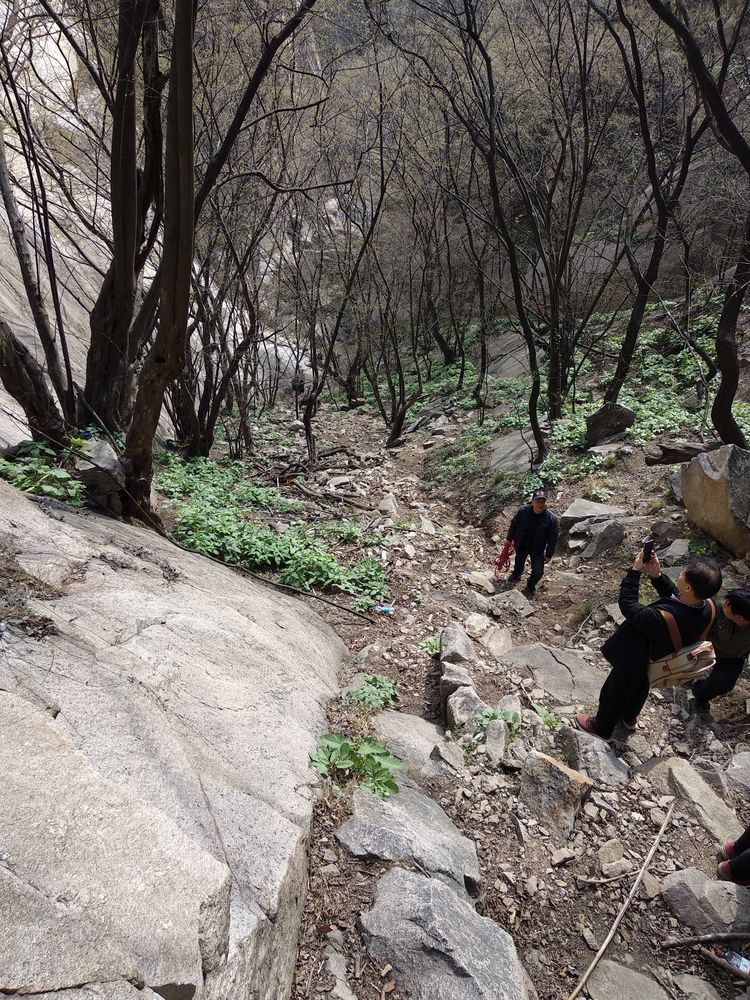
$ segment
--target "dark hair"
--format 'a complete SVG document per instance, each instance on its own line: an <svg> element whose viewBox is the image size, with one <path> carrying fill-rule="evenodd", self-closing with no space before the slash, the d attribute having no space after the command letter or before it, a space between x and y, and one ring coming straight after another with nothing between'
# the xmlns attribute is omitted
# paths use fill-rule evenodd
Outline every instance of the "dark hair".
<svg viewBox="0 0 750 1000"><path fill-rule="evenodd" d="M685 579L690 585L697 598L706 599L714 596L722 586L722 575L720 567L715 560L708 558L691 559L686 565L684 572Z"/></svg>
<svg viewBox="0 0 750 1000"><path fill-rule="evenodd" d="M738 588L727 591L726 598L729 602L734 613L750 621L750 589L744 589Z"/></svg>

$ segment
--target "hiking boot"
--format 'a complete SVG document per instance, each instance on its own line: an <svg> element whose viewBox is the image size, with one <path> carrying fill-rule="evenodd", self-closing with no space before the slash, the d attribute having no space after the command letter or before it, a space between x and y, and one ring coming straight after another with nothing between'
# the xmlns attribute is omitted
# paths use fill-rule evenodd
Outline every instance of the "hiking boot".
<svg viewBox="0 0 750 1000"><path fill-rule="evenodd" d="M530 598L535 595L535 587L528 584L523 588L523 593Z"/></svg>
<svg viewBox="0 0 750 1000"><path fill-rule="evenodd" d="M574 726L578 729L607 743L610 743L610 738L606 737L599 732L596 727L596 721L595 717L589 717L581 713L576 715L574 719Z"/></svg>
<svg viewBox="0 0 750 1000"><path fill-rule="evenodd" d="M703 700L696 694L695 685L691 685L690 689L693 696L693 709L697 714L704 715L710 714L710 702Z"/></svg>
<svg viewBox="0 0 750 1000"><path fill-rule="evenodd" d="M519 582L521 578L521 574L515 575L517 574L513 573L506 578L506 583L510 584L514 584Z"/></svg>
<svg viewBox="0 0 750 1000"><path fill-rule="evenodd" d="M750 886L750 881L745 881L735 878L731 871L729 860L720 863L717 868L717 876L719 880L729 882L741 886Z"/></svg>
<svg viewBox="0 0 750 1000"><path fill-rule="evenodd" d="M737 855L735 849L734 842L727 842L719 850L718 854L720 861L727 861L736 857Z"/></svg>
<svg viewBox="0 0 750 1000"><path fill-rule="evenodd" d="M634 718L629 720L622 719L621 722L622 727L628 732L631 733L636 732L638 725L638 715Z"/></svg>

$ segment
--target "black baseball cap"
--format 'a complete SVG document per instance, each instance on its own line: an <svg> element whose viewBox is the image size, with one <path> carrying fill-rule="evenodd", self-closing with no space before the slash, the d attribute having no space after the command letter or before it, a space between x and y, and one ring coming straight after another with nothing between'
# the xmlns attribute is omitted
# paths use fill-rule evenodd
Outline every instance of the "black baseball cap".
<svg viewBox="0 0 750 1000"><path fill-rule="evenodd" d="M538 488L533 491L531 499L534 500L543 499L547 500L547 491L543 488Z"/></svg>

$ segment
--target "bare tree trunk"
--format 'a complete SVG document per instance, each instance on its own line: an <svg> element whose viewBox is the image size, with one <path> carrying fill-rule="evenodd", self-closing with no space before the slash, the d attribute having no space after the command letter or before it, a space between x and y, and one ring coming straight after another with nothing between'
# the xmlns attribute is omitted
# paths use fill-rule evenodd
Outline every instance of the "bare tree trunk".
<svg viewBox="0 0 750 1000"><path fill-rule="evenodd" d="M35 269L27 239L25 226L19 212L8 169L3 132L0 127L0 189L9 222L16 254L29 305L44 353L49 377L60 405L65 407L67 396L66 386L55 343L54 332L45 304L41 288L36 277Z"/></svg>
<svg viewBox="0 0 750 1000"><path fill-rule="evenodd" d="M140 377L131 421L126 440L125 458L129 466L129 513L147 515L150 511L150 492L153 469L153 443L167 385L181 374L185 361L195 226L194 143L193 122L193 41L195 17L195 0L176 0L175 18L168 100L165 163L164 232L160 287L159 324L154 342L146 357Z"/></svg>
<svg viewBox="0 0 750 1000"><path fill-rule="evenodd" d="M15 335L5 320L0 319L0 380L6 390L23 408L33 438L51 444L63 444L66 437L66 426L47 384L43 370L30 352Z"/></svg>
<svg viewBox="0 0 750 1000"><path fill-rule="evenodd" d="M739 382L739 367L736 334L737 322L750 280L750 214L747 215L744 237L734 274L726 291L716 337L716 354L717 366L720 373L720 384L713 403L711 416L715 428L724 444L734 444L747 450L750 445L733 415L732 408Z"/></svg>

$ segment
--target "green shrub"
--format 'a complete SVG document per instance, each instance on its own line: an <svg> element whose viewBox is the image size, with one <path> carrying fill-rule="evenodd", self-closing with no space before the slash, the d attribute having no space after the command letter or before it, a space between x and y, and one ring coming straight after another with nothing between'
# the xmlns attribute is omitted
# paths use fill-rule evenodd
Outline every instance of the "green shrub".
<svg viewBox="0 0 750 1000"><path fill-rule="evenodd" d="M438 635L433 635L427 637L419 642L417 645L418 650L432 657L440 653L440 639Z"/></svg>
<svg viewBox="0 0 750 1000"><path fill-rule="evenodd" d="M341 734L327 734L321 738L314 753L310 755L310 761L316 772L326 777L330 777L340 784L355 780L383 799L398 792L398 786L393 776L395 772L403 767L403 762L388 752L383 743L367 738L353 740Z"/></svg>
<svg viewBox="0 0 750 1000"><path fill-rule="evenodd" d="M545 707L539 704L532 703L532 708L542 720L545 726L552 731L554 731L563 725L563 719L553 713L549 712Z"/></svg>
<svg viewBox="0 0 750 1000"><path fill-rule="evenodd" d="M24 441L15 449L15 457L11 460L0 458L0 478L4 479L20 490L77 506L83 501L85 490L83 483L58 464L59 458L53 449L39 442Z"/></svg>
<svg viewBox="0 0 750 1000"><path fill-rule="evenodd" d="M367 676L360 686L346 695L346 700L357 703L368 709L376 711L395 703L398 699L397 684L385 675L372 674Z"/></svg>
<svg viewBox="0 0 750 1000"><path fill-rule="evenodd" d="M475 730L480 729L485 730L491 721L500 720L506 722L510 740L514 740L520 735L521 729L521 717L519 713L505 710L495 709L489 707L485 709L472 720L472 726Z"/></svg>

